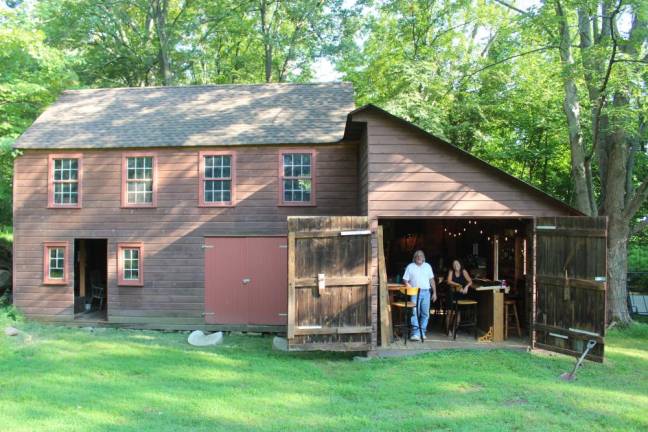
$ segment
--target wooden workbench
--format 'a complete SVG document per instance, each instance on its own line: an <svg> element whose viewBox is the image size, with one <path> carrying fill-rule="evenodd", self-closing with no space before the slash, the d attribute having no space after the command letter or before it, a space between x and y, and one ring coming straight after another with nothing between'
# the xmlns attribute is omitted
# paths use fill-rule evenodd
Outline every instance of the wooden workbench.
<svg viewBox="0 0 648 432"><path fill-rule="evenodd" d="M492 342L500 342L504 340L504 291L499 284L493 281L474 281L475 289L478 305L478 326L482 332L487 333L492 326Z"/></svg>

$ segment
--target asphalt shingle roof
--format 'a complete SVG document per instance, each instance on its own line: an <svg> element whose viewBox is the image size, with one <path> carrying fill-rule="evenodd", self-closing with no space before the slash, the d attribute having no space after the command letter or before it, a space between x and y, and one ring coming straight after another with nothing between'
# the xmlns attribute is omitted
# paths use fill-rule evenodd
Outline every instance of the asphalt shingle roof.
<svg viewBox="0 0 648 432"><path fill-rule="evenodd" d="M336 142L342 139L348 114L355 108L352 87L349 83L324 83L320 84L284 84L236 85L95 89L66 91L49 107L17 141L13 147L25 149L120 148L226 145L265 144L312 144Z"/></svg>

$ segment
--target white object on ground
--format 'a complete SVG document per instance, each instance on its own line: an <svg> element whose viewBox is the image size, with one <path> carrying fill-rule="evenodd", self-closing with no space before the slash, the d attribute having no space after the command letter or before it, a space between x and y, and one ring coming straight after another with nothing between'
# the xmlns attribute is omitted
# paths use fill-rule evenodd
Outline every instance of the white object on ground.
<svg viewBox="0 0 648 432"><path fill-rule="evenodd" d="M273 349L281 351L288 351L288 348L287 339L280 337L274 337L272 343Z"/></svg>
<svg viewBox="0 0 648 432"><path fill-rule="evenodd" d="M13 327L6 327L5 330L5 334L8 336L16 336L19 334L19 330Z"/></svg>
<svg viewBox="0 0 648 432"><path fill-rule="evenodd" d="M196 330L191 333L188 338L188 343L194 346L202 346L217 345L223 342L223 332L218 332L207 335L200 330Z"/></svg>

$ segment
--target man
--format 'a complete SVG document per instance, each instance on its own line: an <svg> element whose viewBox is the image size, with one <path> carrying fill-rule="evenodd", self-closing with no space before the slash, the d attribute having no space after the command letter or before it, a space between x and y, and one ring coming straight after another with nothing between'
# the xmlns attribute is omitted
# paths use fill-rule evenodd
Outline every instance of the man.
<svg viewBox="0 0 648 432"><path fill-rule="evenodd" d="M409 339L415 341L420 341L420 334L422 334L424 340L429 317L430 305L430 301L435 302L437 298L436 291L436 287L433 270L429 264L425 262L425 256L422 250L418 250L414 253L413 262L408 265L403 276L403 281L407 287L416 287L420 288L419 301L415 310L411 318L411 326L412 332ZM422 331L419 331L419 323L416 316L420 317L419 318ZM416 302L416 296L412 296L411 301ZM430 296L430 290L432 290L432 296Z"/></svg>

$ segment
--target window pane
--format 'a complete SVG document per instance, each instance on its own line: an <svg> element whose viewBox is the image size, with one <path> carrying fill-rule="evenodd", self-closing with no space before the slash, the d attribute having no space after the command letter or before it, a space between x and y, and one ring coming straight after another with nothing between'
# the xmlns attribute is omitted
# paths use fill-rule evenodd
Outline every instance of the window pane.
<svg viewBox="0 0 648 432"><path fill-rule="evenodd" d="M139 249L130 248L128 249L123 249L123 270L124 274L123 276L125 280L137 280L139 277Z"/></svg>
<svg viewBox="0 0 648 432"><path fill-rule="evenodd" d="M227 202L231 201L231 180L209 180L205 182L204 197L205 202Z"/></svg>
<svg viewBox="0 0 648 432"><path fill-rule="evenodd" d="M63 279L64 275L64 248L49 248L49 279Z"/></svg>

